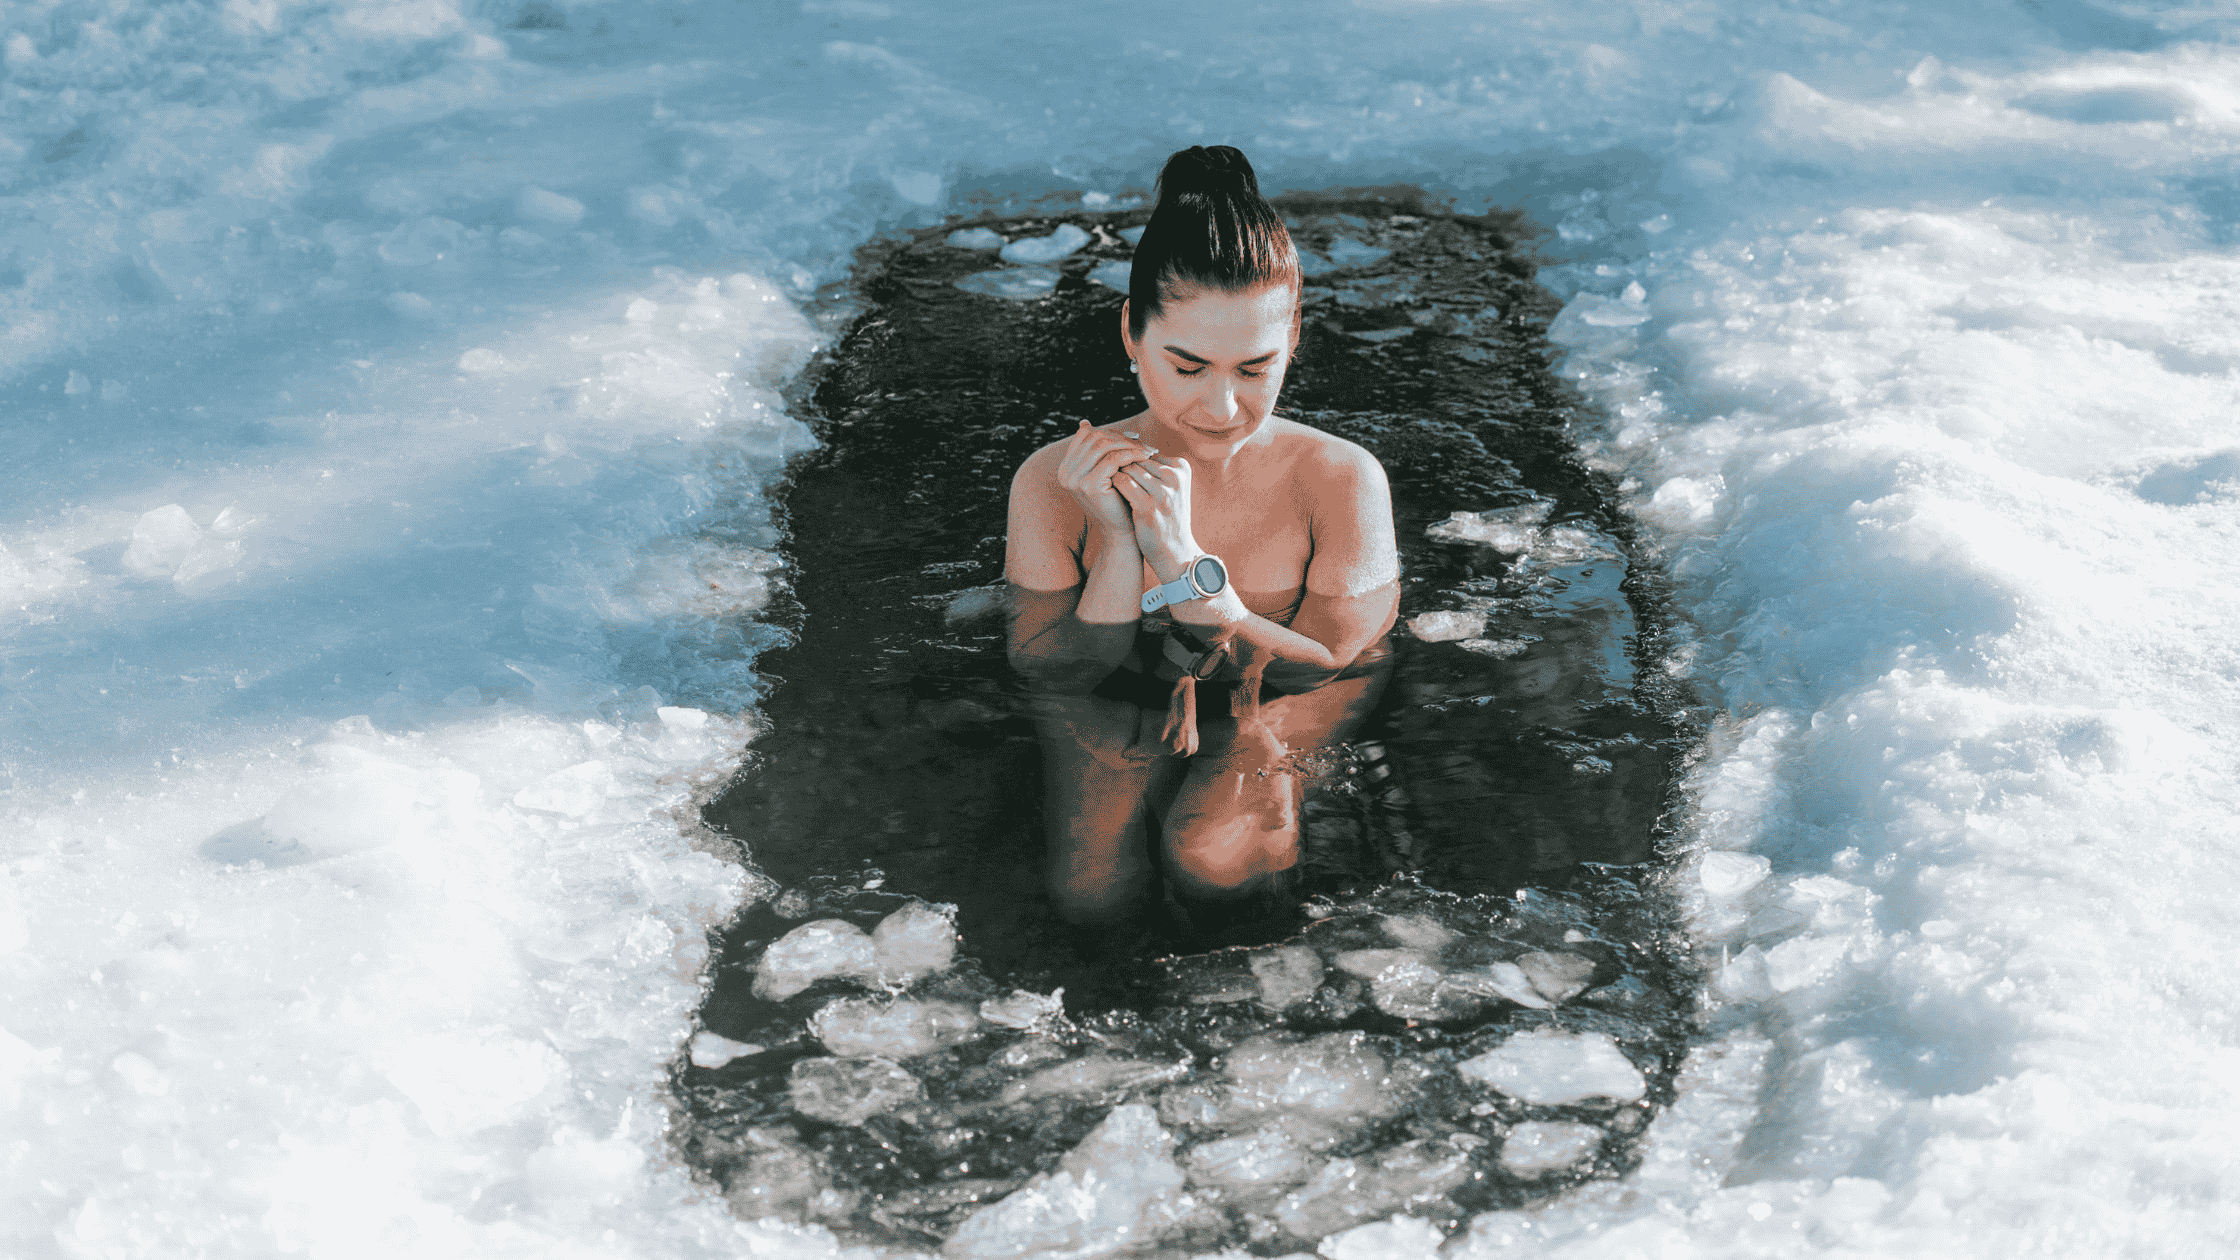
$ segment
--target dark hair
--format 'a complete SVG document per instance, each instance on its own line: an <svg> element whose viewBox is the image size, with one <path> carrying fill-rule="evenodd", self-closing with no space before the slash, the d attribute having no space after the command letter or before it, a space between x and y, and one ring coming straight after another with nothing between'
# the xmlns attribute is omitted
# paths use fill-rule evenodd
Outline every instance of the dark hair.
<svg viewBox="0 0 2240 1260"><path fill-rule="evenodd" d="M1239 292L1266 284L1288 284L1296 295L1302 284L1298 254L1279 214L1260 193L1254 171L1245 156L1233 146L1193 146L1171 155L1158 178L1156 207L1133 256L1129 287L1131 336L1140 340L1148 322L1168 300L1177 300L1192 288Z"/></svg>

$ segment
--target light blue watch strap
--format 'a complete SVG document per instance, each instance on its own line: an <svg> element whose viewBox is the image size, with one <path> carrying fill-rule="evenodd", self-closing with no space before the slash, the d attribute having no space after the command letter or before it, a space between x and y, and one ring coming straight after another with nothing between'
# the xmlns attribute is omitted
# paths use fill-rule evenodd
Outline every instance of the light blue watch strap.
<svg viewBox="0 0 2240 1260"><path fill-rule="evenodd" d="M1155 587L1145 593L1141 601L1142 612L1153 612L1169 604L1184 602L1197 597L1197 592L1189 579L1189 570L1186 566L1183 576L1173 581Z"/></svg>

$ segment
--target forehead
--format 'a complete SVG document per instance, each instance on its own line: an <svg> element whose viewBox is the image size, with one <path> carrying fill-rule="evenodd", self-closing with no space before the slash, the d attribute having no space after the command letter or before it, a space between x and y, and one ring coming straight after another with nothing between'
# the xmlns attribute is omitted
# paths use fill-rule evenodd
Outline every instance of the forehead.
<svg viewBox="0 0 2240 1260"><path fill-rule="evenodd" d="M1146 324L1147 339L1157 344L1173 344L1211 361L1250 358L1288 346L1296 300L1295 291L1288 285L1265 285L1240 292L1216 290L1189 290L1163 303L1160 313Z"/></svg>

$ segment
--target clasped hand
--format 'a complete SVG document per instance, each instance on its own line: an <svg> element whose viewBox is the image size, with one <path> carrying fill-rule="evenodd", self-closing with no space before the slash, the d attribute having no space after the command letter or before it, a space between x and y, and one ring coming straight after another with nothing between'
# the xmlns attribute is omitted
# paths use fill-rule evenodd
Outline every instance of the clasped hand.
<svg viewBox="0 0 2240 1260"><path fill-rule="evenodd" d="M1114 534L1132 534L1141 554L1162 581L1172 581L1198 552L1190 521L1190 469L1186 460L1163 457L1126 434L1096 429L1083 421L1069 442L1058 471L1059 484L1081 504L1091 523Z"/></svg>

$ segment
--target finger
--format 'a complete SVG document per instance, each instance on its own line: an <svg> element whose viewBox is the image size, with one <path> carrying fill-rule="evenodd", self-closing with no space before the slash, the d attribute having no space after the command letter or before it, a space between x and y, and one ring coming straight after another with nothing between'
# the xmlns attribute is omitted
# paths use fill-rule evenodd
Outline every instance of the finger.
<svg viewBox="0 0 2240 1260"><path fill-rule="evenodd" d="M1134 461L1132 456L1125 448L1107 452L1096 460L1089 471L1088 480L1108 479L1118 474L1125 465Z"/></svg>

